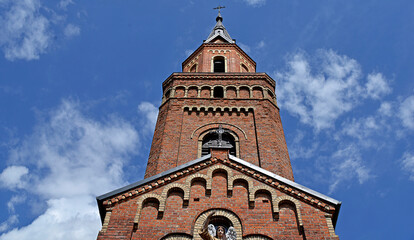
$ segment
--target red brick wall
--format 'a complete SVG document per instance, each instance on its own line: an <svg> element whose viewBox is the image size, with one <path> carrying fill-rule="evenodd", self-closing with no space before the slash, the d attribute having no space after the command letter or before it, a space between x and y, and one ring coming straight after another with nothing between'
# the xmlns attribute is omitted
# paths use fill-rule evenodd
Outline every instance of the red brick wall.
<svg viewBox="0 0 414 240"><path fill-rule="evenodd" d="M273 99L266 97L263 92L254 86L262 86L273 91L271 83L262 79L254 80L236 80L231 78L226 80L210 79L195 80L190 77L189 79L173 79L165 86L166 92L175 87L188 86L187 97L184 97L185 90L177 91L174 97L166 99L164 103L160 108L159 118L155 131L146 173L146 178L180 165L197 158L198 138L202 132L212 128L217 128L217 125L212 125L196 130L198 128L209 123L227 123L239 127L242 131L227 125L222 126L232 130L238 135L240 142L240 158L289 179L294 180L278 108ZM251 86L252 98L248 92L243 96L241 87L238 98L230 94L225 98L205 98L210 94L203 92L201 87L207 82L211 86L219 85L226 86L246 86L247 92ZM221 111L212 111L207 107L222 107ZM234 108L244 108L245 111L233 111ZM200 97L197 97L197 91L196 87L200 87ZM198 107L199 111L192 111L193 107ZM231 88L229 92L235 92ZM246 134L247 140L242 132ZM256 96L252 93L256 92ZM224 110L227 106L228 110Z"/></svg>
<svg viewBox="0 0 414 240"><path fill-rule="evenodd" d="M148 203L143 205L137 229L133 229L133 221L137 208L137 203L138 196L127 201L116 204L109 222L108 230L99 234L98 239L159 239L170 233L185 233L193 236L193 228L197 216L209 209L226 209L236 214L242 224L243 236L254 234L261 234L274 239L304 239L304 235L299 232L295 208L290 205L282 203L279 205L280 209L278 220L273 218L271 196L265 192L260 192L255 195L254 206L249 206L247 182L236 181L231 195L227 194L227 174L223 169L213 173L212 188L211 195L206 195L205 181L192 181L190 193L190 199L187 206L183 206L183 194L181 190L173 190L168 195L165 210L162 217L158 217L158 203ZM324 212L301 201L300 208L306 239L339 239L330 235ZM163 191L163 186L150 192L161 195ZM253 179L253 186L258 186L264 184ZM275 190L278 197L286 195L285 193ZM233 169L233 175L243 174ZM203 169L200 173L207 174L208 169ZM177 181L185 184L185 177Z"/></svg>

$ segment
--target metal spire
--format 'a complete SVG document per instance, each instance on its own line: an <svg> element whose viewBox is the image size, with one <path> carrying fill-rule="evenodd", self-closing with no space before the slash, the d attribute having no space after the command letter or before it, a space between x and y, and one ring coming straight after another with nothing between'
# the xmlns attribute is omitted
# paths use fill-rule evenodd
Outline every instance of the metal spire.
<svg viewBox="0 0 414 240"><path fill-rule="evenodd" d="M227 42L230 43L235 43L235 41L231 38L226 29L222 23L223 19L221 15L221 9L225 8L225 6L219 6L212 9L217 10L218 10L218 15L216 18L216 22L217 22L215 26L205 42L206 43L210 42L220 36L222 38Z"/></svg>

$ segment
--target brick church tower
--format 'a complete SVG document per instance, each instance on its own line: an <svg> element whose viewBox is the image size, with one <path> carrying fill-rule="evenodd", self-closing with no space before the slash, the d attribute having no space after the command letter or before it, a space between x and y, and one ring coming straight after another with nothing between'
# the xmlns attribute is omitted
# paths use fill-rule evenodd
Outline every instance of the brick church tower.
<svg viewBox="0 0 414 240"><path fill-rule="evenodd" d="M182 72L172 74L163 83L163 96L144 179L96 198L103 225L97 239L147 239L162 240L201 239L199 232L210 213L214 211L214 215L208 219L210 224L232 230L236 235L237 240L298 239L339 239L334 230L341 203L336 200L294 182L293 175L275 94L275 81L265 73L256 73L256 63L235 43L222 23L223 19L219 13L216 19L216 24L206 41L182 63Z"/></svg>

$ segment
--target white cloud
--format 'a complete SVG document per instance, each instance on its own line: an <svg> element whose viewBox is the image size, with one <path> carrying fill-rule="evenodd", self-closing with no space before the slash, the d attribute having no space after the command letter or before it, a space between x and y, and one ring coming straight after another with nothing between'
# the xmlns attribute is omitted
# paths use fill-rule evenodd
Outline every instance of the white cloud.
<svg viewBox="0 0 414 240"><path fill-rule="evenodd" d="M382 96L387 94L391 92L391 89L383 75L380 73L372 73L367 76L367 80L366 87L368 95L369 96L375 99L378 99Z"/></svg>
<svg viewBox="0 0 414 240"><path fill-rule="evenodd" d="M28 226L18 229L14 229L0 236L0 239L4 240L25 239L44 239L48 240L59 239L96 239L100 223L95 200L93 197L78 197L68 198L52 199L47 201L47 211L37 218Z"/></svg>
<svg viewBox="0 0 414 240"><path fill-rule="evenodd" d="M320 50L319 53L312 62L302 53L295 54L288 59L288 69L282 73L276 73L276 78L278 82L277 92L278 91L279 101L287 111L294 115L299 116L301 122L312 125L317 130L333 126L334 121L340 116L346 112L350 111L359 100L362 90L358 82L361 76L360 66L356 61L345 56L338 55L333 50Z"/></svg>
<svg viewBox="0 0 414 240"><path fill-rule="evenodd" d="M255 6L255 7L264 5L266 2L266 0L245 0L243 1L249 5L254 6Z"/></svg>
<svg viewBox="0 0 414 240"><path fill-rule="evenodd" d="M141 123L143 127L142 129L145 136L149 136L153 134L157 120L158 112L158 108L153 105L152 103L147 102L143 102L138 106L138 110L140 114L144 115L145 118Z"/></svg>
<svg viewBox="0 0 414 240"><path fill-rule="evenodd" d="M39 0L23 0L21 1L5 1L5 6L9 6L8 10L0 20L0 45L3 49L6 59L10 60L21 59L29 60L38 59L40 54L45 52L50 43L52 35L49 28L50 23L48 19L40 13L41 4Z"/></svg>
<svg viewBox="0 0 414 240"><path fill-rule="evenodd" d="M80 29L79 27L72 24L68 24L64 30L64 33L66 37L71 37L76 36L80 34Z"/></svg>
<svg viewBox="0 0 414 240"><path fill-rule="evenodd" d="M27 239L92 239L96 238L100 225L95 196L99 195L126 184L124 177L123 167L131 157L136 155L139 147L138 133L131 124L121 119L113 117L104 121L98 121L84 115L81 110L81 104L66 100L55 110L51 111L46 119L38 124L33 133L19 146L12 151L9 161L23 165L30 169L30 175L29 182L24 186L24 190L29 196L46 202L47 209L30 224L21 228L16 228L0 236L0 240ZM9 188L14 185L9 183Z"/></svg>
<svg viewBox="0 0 414 240"><path fill-rule="evenodd" d="M414 95L407 97L401 104L399 110L400 113L399 116L402 121L403 125L404 126L410 129L414 130Z"/></svg>
<svg viewBox="0 0 414 240"><path fill-rule="evenodd" d="M32 60L39 59L40 55L46 53L48 49L51 45L55 34L54 30L56 26L61 28L60 24L64 21L65 16L57 14L53 8L43 5L40 0L21 0L17 1L11 0L0 0L0 47L3 51L6 59L12 61L21 59L26 60ZM65 36L75 36L80 34L80 27L69 24L63 30ZM57 5L58 8L65 10L68 5L74 3L70 0L62 0Z"/></svg>
<svg viewBox="0 0 414 240"><path fill-rule="evenodd" d="M378 111L381 115L387 116L391 116L392 112L392 104L389 102L382 102L380 107Z"/></svg>
<svg viewBox="0 0 414 240"><path fill-rule="evenodd" d="M376 99L383 95L390 93L391 89L386 80L381 73L372 73L368 75L366 84L363 84L361 68L357 61L346 56L338 54L331 50L319 50L315 57L308 57L303 51L290 56L287 61L287 70L275 73L278 84L276 89L278 93L279 101L283 108L293 115L298 116L301 122L312 126L317 130L333 127L336 120L341 116L350 111L363 100L368 97Z"/></svg>
<svg viewBox="0 0 414 240"><path fill-rule="evenodd" d="M342 182L349 181L356 178L360 184L364 183L364 182L373 177L369 169L365 166L363 164L357 147L351 145L346 147L339 150L332 155L332 160L335 163L331 165L331 171L333 180L329 188L329 193L333 193Z"/></svg>
<svg viewBox="0 0 414 240"><path fill-rule="evenodd" d="M409 175L410 180L414 181L414 155L410 153L407 152L403 154L402 161L402 169L407 172L408 172L410 176Z"/></svg>
<svg viewBox="0 0 414 240"><path fill-rule="evenodd" d="M22 188L26 185L26 181L25 176L29 173L29 169L27 167L23 166L10 166L5 169L4 169L0 175L0 180L1 186L2 186L9 189Z"/></svg>

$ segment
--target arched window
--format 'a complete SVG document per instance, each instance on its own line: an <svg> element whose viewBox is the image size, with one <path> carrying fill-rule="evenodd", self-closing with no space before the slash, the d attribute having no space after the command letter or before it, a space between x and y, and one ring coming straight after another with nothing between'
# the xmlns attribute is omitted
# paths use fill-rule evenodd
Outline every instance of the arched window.
<svg viewBox="0 0 414 240"><path fill-rule="evenodd" d="M207 155L210 153L210 149L209 145L213 144L217 144L220 138L220 136L218 133L220 129L221 128L216 128L218 129L213 129L208 132L204 137L202 141L201 157L202 156ZM236 143L232 133L235 134L231 131L226 129L221 129L224 131L221 135L221 141L225 144L231 145L231 148L229 148L229 153L234 156L236 156Z"/></svg>
<svg viewBox="0 0 414 240"><path fill-rule="evenodd" d="M213 60L214 68L213 72L225 72L225 58L221 56L215 56Z"/></svg>
<svg viewBox="0 0 414 240"><path fill-rule="evenodd" d="M223 87L217 86L218 87L214 87L213 97L216 98L223 98L224 96L224 92Z"/></svg>
<svg viewBox="0 0 414 240"><path fill-rule="evenodd" d="M195 64L191 67L190 72L196 72L197 70L197 64Z"/></svg>

